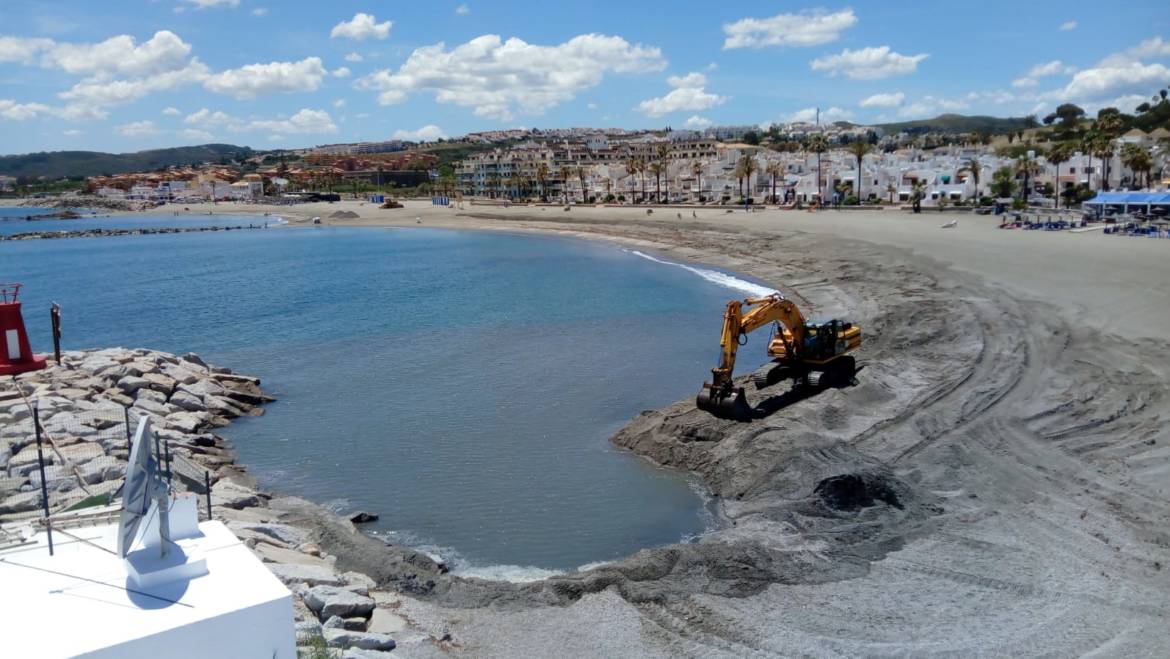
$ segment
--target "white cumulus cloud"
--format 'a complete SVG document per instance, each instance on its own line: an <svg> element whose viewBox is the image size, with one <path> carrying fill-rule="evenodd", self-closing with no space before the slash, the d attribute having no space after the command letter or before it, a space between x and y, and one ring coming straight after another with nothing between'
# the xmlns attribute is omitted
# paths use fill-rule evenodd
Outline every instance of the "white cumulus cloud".
<svg viewBox="0 0 1170 659"><path fill-rule="evenodd" d="M841 53L811 60L811 68L815 71L825 71L831 76L844 75L853 80L870 80L908 74L916 71L918 64L930 55L920 54L909 56L894 52L887 46L865 48L858 50L845 49Z"/></svg>
<svg viewBox="0 0 1170 659"><path fill-rule="evenodd" d="M259 7L252 10L251 14L258 17L262 17L268 14L268 9L263 7Z"/></svg>
<svg viewBox="0 0 1170 659"><path fill-rule="evenodd" d="M1076 29L1078 25L1077 21L1073 20L1070 20L1063 23L1059 26L1059 31L1070 31Z"/></svg>
<svg viewBox="0 0 1170 659"><path fill-rule="evenodd" d="M820 119L821 123L825 123L842 120L846 120L852 117L852 112L835 106L829 108L820 110ZM788 121L792 122L813 123L817 118L817 108L806 108L793 113L788 117Z"/></svg>
<svg viewBox="0 0 1170 659"><path fill-rule="evenodd" d="M1059 60L1053 60L1051 61L1033 66L1026 75L1013 81L1012 86L1018 88L1026 88L1038 86L1040 78L1059 75L1070 75L1076 72L1076 67L1065 64Z"/></svg>
<svg viewBox="0 0 1170 659"><path fill-rule="evenodd" d="M944 112L953 112L967 109L971 106L967 101L960 99L948 99L927 95L915 102L901 107L898 113L902 118L919 118L932 117Z"/></svg>
<svg viewBox="0 0 1170 659"><path fill-rule="evenodd" d="M126 123L115 127L115 130L119 135L131 137L138 137L155 135L160 132L154 123L148 120Z"/></svg>
<svg viewBox="0 0 1170 659"><path fill-rule="evenodd" d="M337 132L338 128L328 113L323 110L301 109L291 117L280 117L272 119L253 119L247 120L219 111L213 111L207 108L203 108L185 117L184 122L202 131L209 128L222 127L237 133L255 131L289 134L324 134Z"/></svg>
<svg viewBox="0 0 1170 659"><path fill-rule="evenodd" d="M332 71L331 74L333 77L342 78L349 77L351 74L350 68L342 66Z"/></svg>
<svg viewBox="0 0 1170 659"><path fill-rule="evenodd" d="M503 41L499 35L483 35L449 50L441 43L416 49L396 72L386 68L357 81L358 88L379 91L378 100L383 106L401 103L413 93L430 91L438 102L473 108L475 115L509 121L518 113L540 114L601 83L606 73L642 73L662 70L667 64L659 49L630 43L619 37L588 33L554 46L532 45L516 37Z"/></svg>
<svg viewBox="0 0 1170 659"><path fill-rule="evenodd" d="M364 61L364 57L360 54L356 52L351 52L346 55L344 59L348 62L355 63Z"/></svg>
<svg viewBox="0 0 1170 659"><path fill-rule="evenodd" d="M0 119L15 121L20 121L35 118L41 115L50 113L52 109L46 105L38 103L19 103L15 101L6 99L0 99Z"/></svg>
<svg viewBox="0 0 1170 659"><path fill-rule="evenodd" d="M213 139L213 134L204 130L187 128L189 129L184 129L179 132L180 136L188 140L205 141Z"/></svg>
<svg viewBox="0 0 1170 659"><path fill-rule="evenodd" d="M231 69L208 77L204 84L206 88L214 92L226 94L242 99L278 93L315 91L327 73L319 57L309 57L297 62L272 62L265 64L251 64L235 69Z"/></svg>
<svg viewBox="0 0 1170 659"><path fill-rule="evenodd" d="M25 64L33 63L38 55L54 46L55 41L45 38L29 38L5 36L0 36L0 62L13 62Z"/></svg>
<svg viewBox="0 0 1170 659"><path fill-rule="evenodd" d="M862 100L859 105L866 108L875 107L887 108L901 106L905 99L905 95L902 91L892 93L880 93L872 95Z"/></svg>
<svg viewBox="0 0 1170 659"><path fill-rule="evenodd" d="M172 106L165 108L161 113L168 116L177 116L181 114L181 111L177 108Z"/></svg>
<svg viewBox="0 0 1170 659"><path fill-rule="evenodd" d="M707 79L702 73L692 72L685 76L669 76L666 83L675 89L664 96L642 101L636 109L650 117L658 117L675 112L704 110L725 103L726 97L710 93L705 90Z"/></svg>
<svg viewBox="0 0 1170 659"><path fill-rule="evenodd" d="M392 21L386 21L378 24L374 15L359 12L350 20L339 23L331 30L331 38L346 38L360 41L370 38L383 40L388 38L392 25Z"/></svg>
<svg viewBox="0 0 1170 659"><path fill-rule="evenodd" d="M434 141L438 139L445 139L447 136L440 127L430 124L413 131L403 130L398 130L393 134L393 138L401 140L420 142Z"/></svg>
<svg viewBox="0 0 1170 659"><path fill-rule="evenodd" d="M470 13L470 7L465 3L457 6L454 12L458 15L466 15Z"/></svg>
<svg viewBox="0 0 1170 659"><path fill-rule="evenodd" d="M693 115L685 121L684 127L693 130L701 130L710 127L713 123L710 119L697 115Z"/></svg>
<svg viewBox="0 0 1170 659"><path fill-rule="evenodd" d="M842 32L857 23L857 19L851 8L829 14L823 10L806 11L794 14L780 14L767 18L745 18L723 26L725 37L723 49L758 48L772 46L795 47L805 47L819 45L836 41Z"/></svg>

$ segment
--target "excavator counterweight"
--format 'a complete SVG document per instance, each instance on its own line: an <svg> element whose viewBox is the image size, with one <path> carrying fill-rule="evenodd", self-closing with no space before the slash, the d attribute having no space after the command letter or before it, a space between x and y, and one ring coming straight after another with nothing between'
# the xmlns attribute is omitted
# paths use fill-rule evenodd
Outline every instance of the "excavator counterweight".
<svg viewBox="0 0 1170 659"><path fill-rule="evenodd" d="M767 348L772 361L759 369L752 378L759 389L787 379L793 380L795 386L810 390L842 386L851 382L856 371L855 358L847 354L861 346L861 329L840 319L817 323L808 323L795 304L777 293L761 298L730 301L727 306L721 338L721 356L719 365L712 370L712 381L704 384L696 399L696 407L718 417L744 421L752 419L753 411L747 400L744 389L733 385L733 374L738 347L744 343L748 334L767 324L778 323L779 329Z"/></svg>

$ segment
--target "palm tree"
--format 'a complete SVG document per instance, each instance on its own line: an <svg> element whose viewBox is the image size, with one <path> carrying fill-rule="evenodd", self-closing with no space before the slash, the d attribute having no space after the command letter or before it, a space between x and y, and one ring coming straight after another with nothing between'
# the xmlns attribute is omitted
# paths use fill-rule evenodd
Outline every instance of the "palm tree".
<svg viewBox="0 0 1170 659"><path fill-rule="evenodd" d="M540 189L540 195L541 201L547 201L546 188L546 184L550 171L548 165L542 161L537 168L536 176Z"/></svg>
<svg viewBox="0 0 1170 659"><path fill-rule="evenodd" d="M819 133L810 137L808 144L808 150L817 154L817 192L818 202L823 203L822 176L822 154L828 150L828 143L826 138L823 134Z"/></svg>
<svg viewBox="0 0 1170 659"><path fill-rule="evenodd" d="M1091 153L1101 160L1101 190L1106 191L1110 190L1108 181L1109 171L1109 160L1114 156L1114 146L1111 138L1104 134L1099 133L1095 133L1091 140L1090 147Z"/></svg>
<svg viewBox="0 0 1170 659"><path fill-rule="evenodd" d="M1069 147L1069 143L1060 143L1051 149L1047 155L1047 160L1055 166L1055 188L1056 192L1055 206L1058 210L1060 207L1061 185L1060 180L1060 165L1070 159L1072 154Z"/></svg>
<svg viewBox="0 0 1170 659"><path fill-rule="evenodd" d="M521 177L518 172L514 171L508 178L508 185L511 197L515 199L519 196L522 183Z"/></svg>
<svg viewBox="0 0 1170 659"><path fill-rule="evenodd" d="M566 165L562 165L559 170L559 174L562 187L562 194L565 204L568 205L568 182L571 175L571 169Z"/></svg>
<svg viewBox="0 0 1170 659"><path fill-rule="evenodd" d="M577 173L581 188L582 204L587 203L586 194L586 180L589 175L588 166L582 165L577 168Z"/></svg>
<svg viewBox="0 0 1170 659"><path fill-rule="evenodd" d="M1103 172L1104 190L1108 190L1108 182L1110 163L1113 153L1113 146L1112 141L1120 134L1123 127L1123 119L1119 111L1115 108L1105 108L1099 111L1097 119L1094 124L1094 128L1098 135L1105 138L1105 142L1097 155L1108 153L1103 158Z"/></svg>
<svg viewBox="0 0 1170 659"><path fill-rule="evenodd" d="M1144 153L1144 149L1136 144L1125 144L1122 148L1120 155L1121 163L1131 171L1132 176L1131 187L1137 187L1137 169L1136 165L1140 164L1141 157Z"/></svg>
<svg viewBox="0 0 1170 659"><path fill-rule="evenodd" d="M656 191L656 198L659 203L661 203L661 192L660 181L662 174L667 170L662 161L655 161L648 166L655 179Z"/></svg>
<svg viewBox="0 0 1170 659"><path fill-rule="evenodd" d="M970 173L975 184L973 199L979 199L979 188L981 169L981 165L977 158L970 158L963 168L959 170L959 173L966 172Z"/></svg>
<svg viewBox="0 0 1170 659"><path fill-rule="evenodd" d="M860 204L863 201L862 192L862 162L865 155L870 152L872 148L867 139L858 139L849 143L847 150L856 158L857 164L857 184L856 195Z"/></svg>
<svg viewBox="0 0 1170 659"><path fill-rule="evenodd" d="M765 173L771 176L771 197L772 203L777 203L776 189L777 177L784 171L780 162L775 160L767 160L765 167Z"/></svg>
<svg viewBox="0 0 1170 659"><path fill-rule="evenodd" d="M643 203L645 203L646 197L646 186L645 179L647 171L647 162L645 158L641 157L637 157L637 170L641 176L641 199Z"/></svg>
<svg viewBox="0 0 1170 659"><path fill-rule="evenodd" d="M745 198L750 198L751 194L751 178L752 174L759 171L759 166L752 154L744 154L740 159L740 164L742 168L742 175L746 184L747 192L746 196L741 192L741 196L745 196Z"/></svg>
<svg viewBox="0 0 1170 659"><path fill-rule="evenodd" d="M1029 179L1037 173L1038 169L1037 162L1026 154L1018 159L1015 169L1017 176L1023 175L1023 184L1021 192L1021 197L1025 207L1029 200L1030 189L1029 184Z"/></svg>
<svg viewBox="0 0 1170 659"><path fill-rule="evenodd" d="M698 188L698 199L701 199L702 193L701 177L703 166L700 160L696 160L691 163L691 170L696 178L696 184Z"/></svg>

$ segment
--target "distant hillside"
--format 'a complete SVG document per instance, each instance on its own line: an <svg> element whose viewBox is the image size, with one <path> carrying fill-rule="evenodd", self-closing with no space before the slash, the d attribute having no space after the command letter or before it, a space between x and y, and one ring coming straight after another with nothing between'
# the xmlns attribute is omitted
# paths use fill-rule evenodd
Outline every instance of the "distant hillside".
<svg viewBox="0 0 1170 659"><path fill-rule="evenodd" d="M876 125L884 130L886 134L905 132L914 133L936 132L941 133L958 133L981 132L992 134L1003 134L1028 129L1036 126L1034 118L1016 117L967 116L955 114L944 114L931 119L882 124Z"/></svg>
<svg viewBox="0 0 1170 659"><path fill-rule="evenodd" d="M254 153L251 148L227 144L209 144L197 146L170 148L118 154L82 151L63 151L4 156L0 156L0 175L17 176L41 176L55 178L102 175L154 170L171 166L187 165L241 156L248 157Z"/></svg>

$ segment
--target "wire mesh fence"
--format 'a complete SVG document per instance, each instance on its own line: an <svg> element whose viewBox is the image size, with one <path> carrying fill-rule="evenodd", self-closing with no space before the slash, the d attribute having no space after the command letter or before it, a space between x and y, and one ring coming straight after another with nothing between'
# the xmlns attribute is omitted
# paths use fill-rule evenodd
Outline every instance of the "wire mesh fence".
<svg viewBox="0 0 1170 659"><path fill-rule="evenodd" d="M66 398L40 397L34 402L17 403L9 407L8 415L15 420L0 427L0 450L7 451L6 471L0 473L0 546L12 541L11 533L3 530L3 523L32 521L47 528L111 522L117 519L132 439L140 420L149 415L136 408L127 408L113 402L92 405L94 409L80 409ZM182 455L173 444L183 442L182 434L156 432L154 446L149 447L173 491L194 493L200 497L200 519L210 519L212 476L207 469Z"/></svg>

